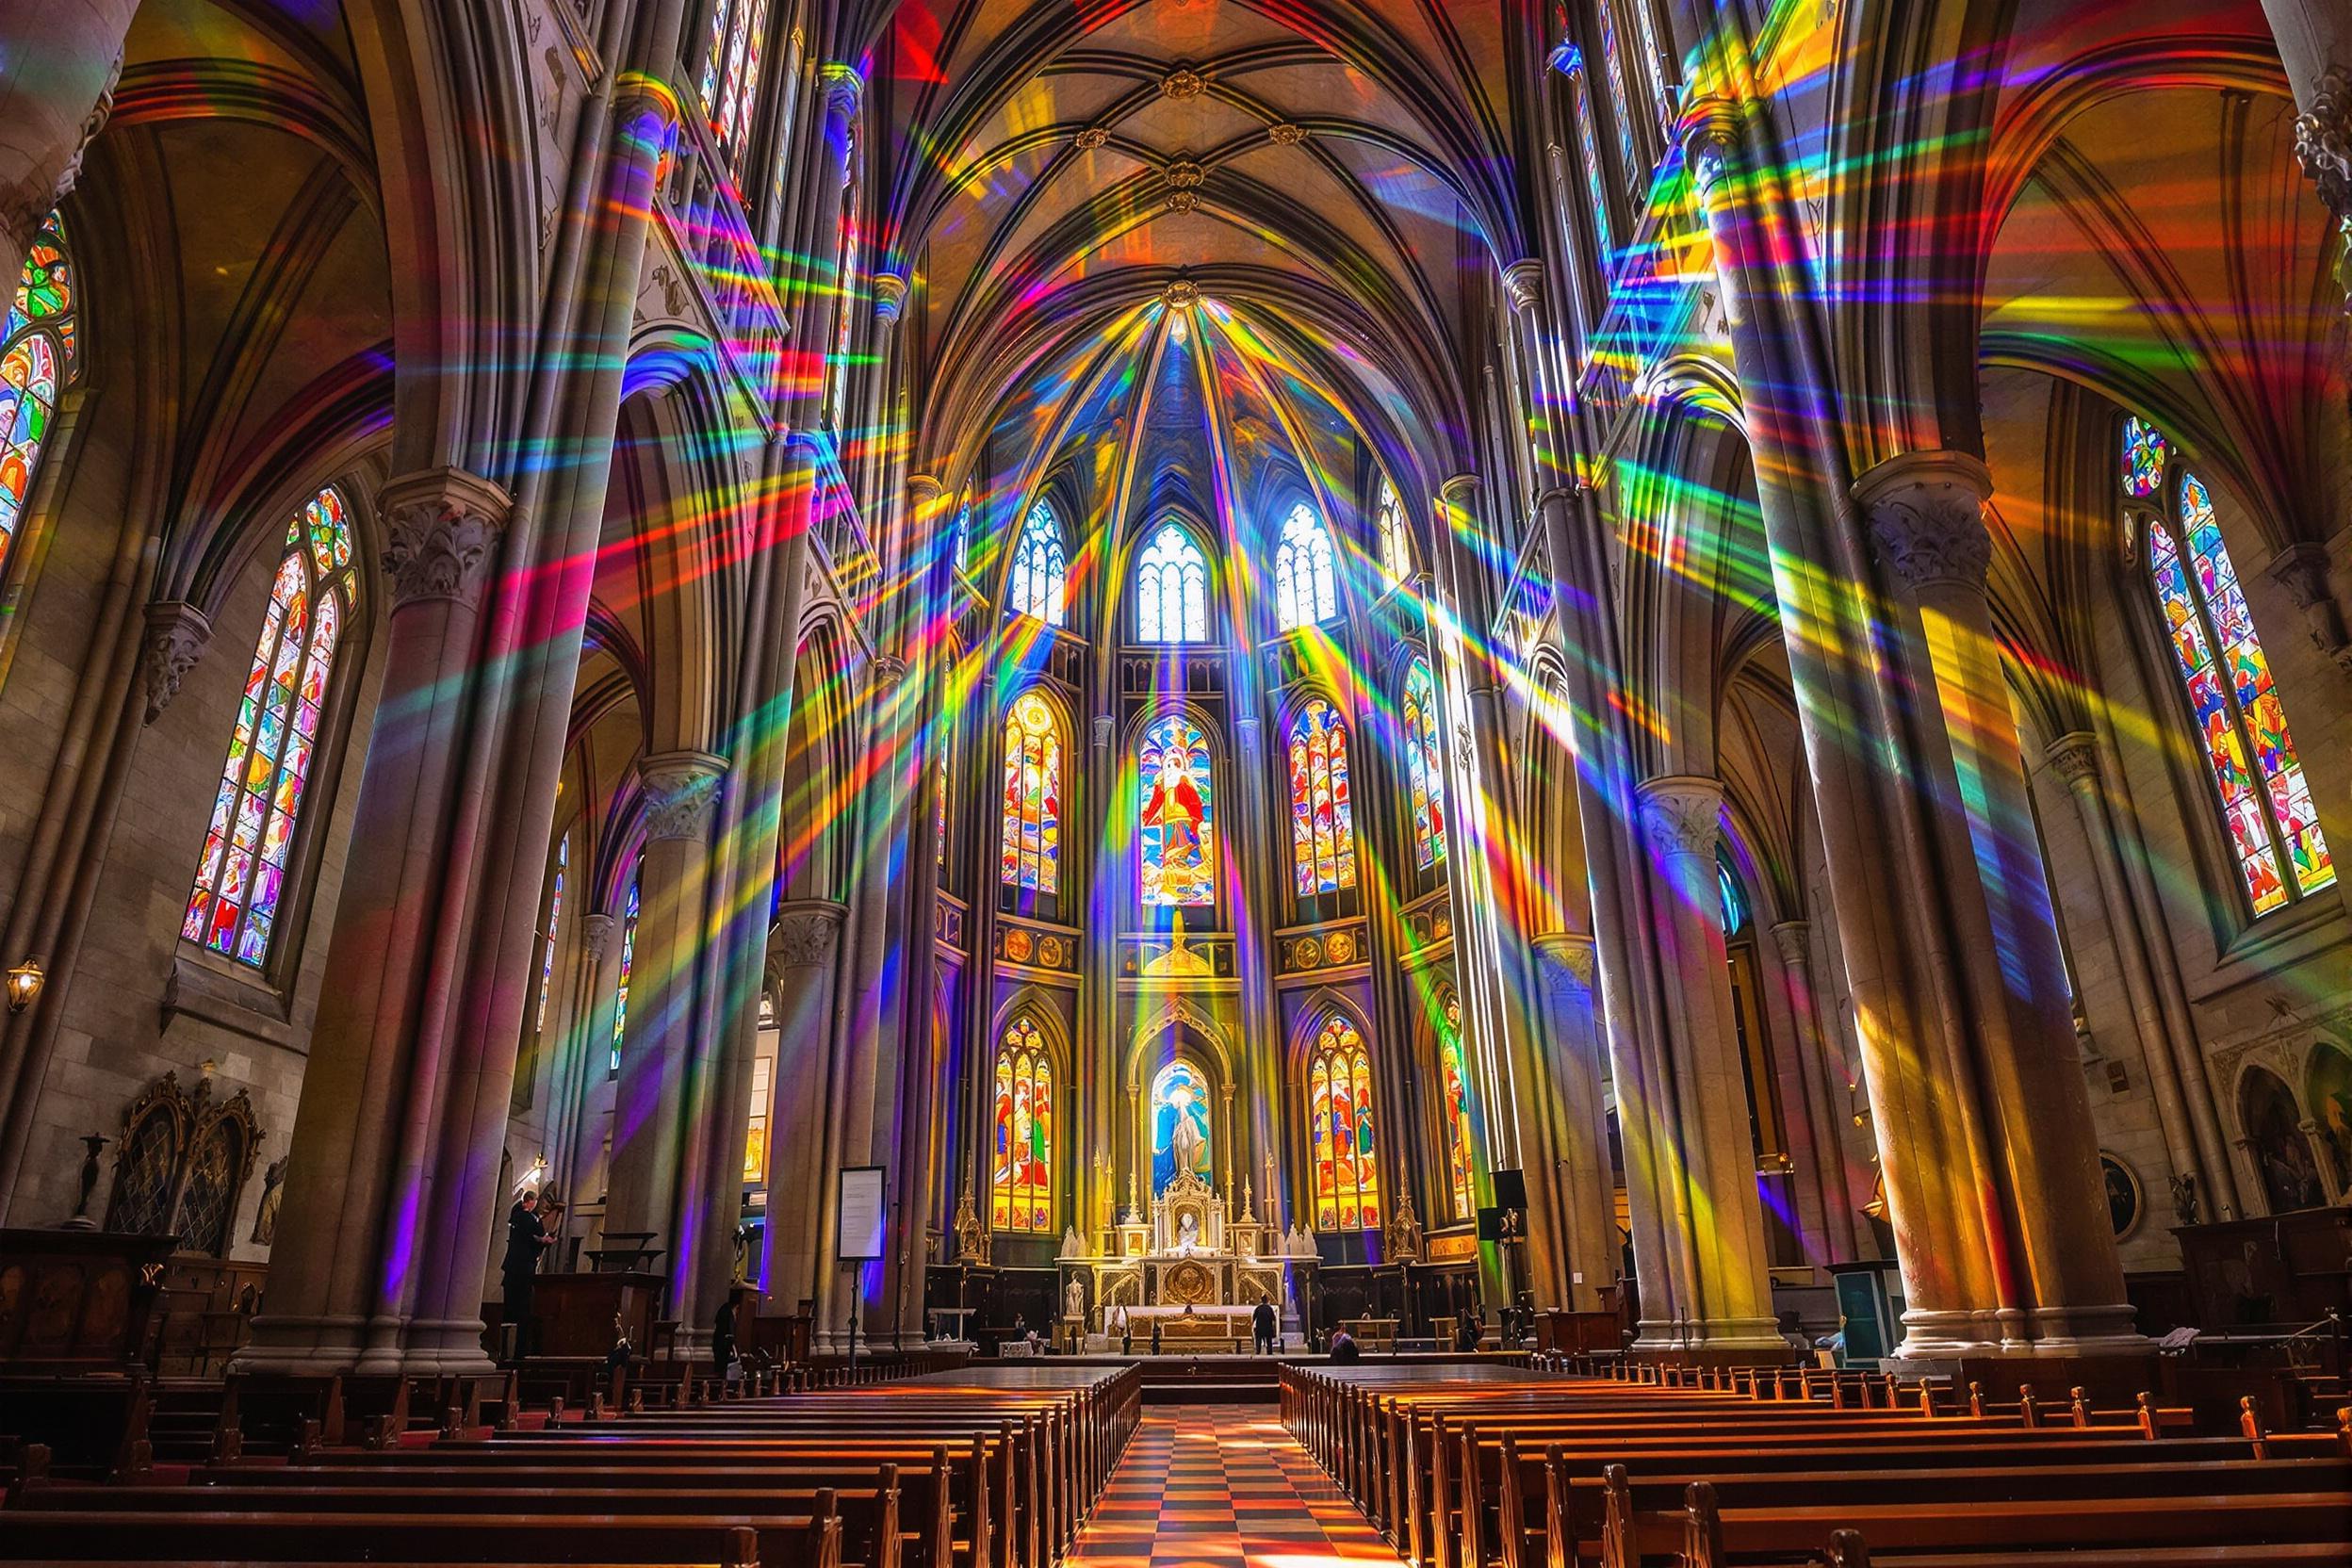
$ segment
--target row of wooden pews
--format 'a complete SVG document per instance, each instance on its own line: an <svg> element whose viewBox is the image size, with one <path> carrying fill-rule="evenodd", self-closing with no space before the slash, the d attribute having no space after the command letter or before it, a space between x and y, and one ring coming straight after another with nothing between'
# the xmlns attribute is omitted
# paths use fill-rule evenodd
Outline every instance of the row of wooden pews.
<svg viewBox="0 0 2352 1568"><path fill-rule="evenodd" d="M376 1446L313 1440L281 1455L229 1454L188 1465L159 1464L105 1482L26 1474L0 1513L0 1560L337 1562L795 1565L844 1568L1050 1568L1074 1539L1140 1415L1138 1370L1041 1365L929 1374L897 1381L714 1396L689 1380L678 1398L592 1400L589 1408L525 1409L512 1421L407 1432Z"/></svg>
<svg viewBox="0 0 2352 1568"><path fill-rule="evenodd" d="M2070 1568L2233 1568L2352 1561L2352 1410L2331 1433L2264 1432L2248 1403L2239 1433L2198 1436L2144 1395L2130 1411L2097 1412L2079 1390L2065 1407L2038 1406L2029 1389L2006 1408L1976 1389L1965 1400L1858 1376L1634 1372L1605 1378L1541 1368L1287 1367L1283 1378L1282 1420L1415 1568L1747 1568L1824 1561L1854 1568L1873 1559L1919 1568L2010 1568L2061 1560Z"/></svg>

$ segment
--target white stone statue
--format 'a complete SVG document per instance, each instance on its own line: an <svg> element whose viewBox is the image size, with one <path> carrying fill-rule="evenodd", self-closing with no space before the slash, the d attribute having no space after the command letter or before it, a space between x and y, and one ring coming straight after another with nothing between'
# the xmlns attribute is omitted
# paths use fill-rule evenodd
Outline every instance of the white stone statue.
<svg viewBox="0 0 2352 1568"><path fill-rule="evenodd" d="M1198 1219L1194 1215L1187 1212L1181 1218L1176 1243L1176 1252L1188 1256L1199 1250L1200 1238Z"/></svg>
<svg viewBox="0 0 2352 1568"><path fill-rule="evenodd" d="M1066 1315L1069 1318L1084 1322L1086 1311L1085 1293L1082 1280L1073 1276L1067 1288L1065 1295Z"/></svg>
<svg viewBox="0 0 2352 1568"><path fill-rule="evenodd" d="M1059 1255L1063 1259L1078 1258L1086 1255L1084 1243L1074 1225L1066 1228Z"/></svg>

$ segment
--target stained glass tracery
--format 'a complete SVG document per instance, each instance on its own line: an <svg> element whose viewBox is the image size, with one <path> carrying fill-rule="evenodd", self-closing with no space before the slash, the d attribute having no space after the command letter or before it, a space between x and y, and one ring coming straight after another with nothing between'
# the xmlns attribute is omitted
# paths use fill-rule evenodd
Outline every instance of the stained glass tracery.
<svg viewBox="0 0 2352 1568"><path fill-rule="evenodd" d="M0 340L0 565L4 565L20 531L51 435L62 385L74 373L76 351L75 277L57 216L53 213L29 250Z"/></svg>
<svg viewBox="0 0 2352 1568"><path fill-rule="evenodd" d="M636 875L632 875L625 905L613 1026L608 1070L616 1075L619 1071L627 1027L633 967L634 943L640 913L640 885Z"/></svg>
<svg viewBox="0 0 2352 1568"><path fill-rule="evenodd" d="M1391 584L1399 583L1412 575L1412 552L1401 502L1393 484L1382 479L1376 505L1376 531L1383 574Z"/></svg>
<svg viewBox="0 0 2352 1568"><path fill-rule="evenodd" d="M1054 1073L1043 1037L1034 1021L1025 1013L1006 1028L995 1062L995 1139L990 1185L992 1225L999 1230L1050 1232L1052 1219Z"/></svg>
<svg viewBox="0 0 2352 1568"><path fill-rule="evenodd" d="M1295 881L1298 896L1307 897L1355 888L1358 879L1353 838L1347 729L1335 708L1320 697L1308 700L1294 721L1288 737Z"/></svg>
<svg viewBox="0 0 2352 1568"><path fill-rule="evenodd" d="M711 36L700 84L701 102L716 140L729 159L730 171L739 177L756 115L771 0L718 0L713 9Z"/></svg>
<svg viewBox="0 0 2352 1568"><path fill-rule="evenodd" d="M1442 993L1438 1041L1447 1161L1447 1182L1454 1220L1473 1219L1476 1213L1473 1129L1470 1109L1470 1085L1461 1035L1461 1007L1458 994L1449 987Z"/></svg>
<svg viewBox="0 0 2352 1568"><path fill-rule="evenodd" d="M1404 738L1406 769L1417 866L1428 871L1445 859L1446 852L1446 793L1440 723L1433 676L1426 659L1416 658L1408 668L1402 686L1400 721Z"/></svg>
<svg viewBox="0 0 2352 1568"><path fill-rule="evenodd" d="M1033 691L1017 698L1008 711L1004 728L1004 774L1002 810L1001 881L1006 887L1046 893L1057 891L1062 741L1053 710Z"/></svg>
<svg viewBox="0 0 2352 1568"><path fill-rule="evenodd" d="M1139 558L1136 576L1138 641L1148 644L1198 643L1208 639L1208 567L1205 556L1185 529L1172 521L1162 525Z"/></svg>
<svg viewBox="0 0 2352 1568"><path fill-rule="evenodd" d="M567 836L558 841L546 923L542 940L543 953L538 997L534 1013L533 1033L545 1034L568 867L568 840Z"/></svg>
<svg viewBox="0 0 2352 1568"><path fill-rule="evenodd" d="M1059 521L1051 504L1041 498L1028 510L1016 544L1008 601L1013 612L1057 627L1065 624L1068 565L1066 548Z"/></svg>
<svg viewBox="0 0 2352 1568"><path fill-rule="evenodd" d="M1278 627L1285 632L1327 621L1338 613L1334 553L1328 531L1304 501L1294 504L1283 524L1275 560Z"/></svg>
<svg viewBox="0 0 2352 1568"><path fill-rule="evenodd" d="M2218 524L2208 487L2193 471L2178 469L2171 504L2148 518L2145 561L2216 790L2231 848L2257 917L2335 882L2336 874L2272 674ZM2138 420L2126 424L2121 482L2128 498L2146 499L2162 493L2168 449L2162 435Z"/></svg>
<svg viewBox="0 0 2352 1568"><path fill-rule="evenodd" d="M184 919L182 937L254 969L266 965L286 887L289 858L312 768L341 636L351 606L350 523L340 495L331 487L318 493L291 521L225 760L203 855Z"/></svg>
<svg viewBox="0 0 2352 1568"><path fill-rule="evenodd" d="M1309 1083L1317 1230L1378 1230L1381 1220L1375 1156L1374 1093L1369 1057L1359 1031L1346 1016L1335 1011L1324 1021L1310 1056Z"/></svg>
<svg viewBox="0 0 2352 1568"><path fill-rule="evenodd" d="M1189 719L1180 714L1162 718L1146 731L1138 759L1141 901L1146 908L1211 906L1214 902L1214 863L1212 851L1213 779L1205 734Z"/></svg>

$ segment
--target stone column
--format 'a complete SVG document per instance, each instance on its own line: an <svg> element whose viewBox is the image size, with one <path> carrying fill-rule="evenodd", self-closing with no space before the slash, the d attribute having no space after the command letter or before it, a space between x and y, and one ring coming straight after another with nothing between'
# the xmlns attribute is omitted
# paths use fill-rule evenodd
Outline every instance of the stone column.
<svg viewBox="0 0 2352 1568"><path fill-rule="evenodd" d="M2107 1348L2141 1351L2104 1201L2096 1135L2079 1061L2066 978L1986 586L1992 544L1982 515L1992 480L1980 459L1946 450L1888 459L1860 477L1854 487L1880 555L1918 601L1919 640L1934 676L1962 808L1944 817L1963 816L1979 874L1959 903L1954 929L1978 1025L1972 1036L2009 1211L2033 1293L2031 1328L2042 1353Z"/></svg>
<svg viewBox="0 0 2352 1568"><path fill-rule="evenodd" d="M565 1202L577 1209L588 1170L581 1152L590 1141L585 1118L592 1087L599 1081L609 1057L597 1049L601 1043L594 1027L601 1015L599 1000L617 985L618 944L612 939L618 922L611 913L587 913L578 921L579 937L564 972L554 1080L559 1102L554 1110L552 1170ZM588 871L588 857L583 854L581 870Z"/></svg>
<svg viewBox="0 0 2352 1568"><path fill-rule="evenodd" d="M1545 1155L1554 1168L1560 1201L1560 1250L1568 1275L1566 1306L1581 1313L1600 1310L1603 1288L1615 1279L1620 1253L1613 1212L1613 1184L1609 1160L1606 1102L1602 1080L1603 1055L1595 1017L1596 949L1592 937L1557 933L1533 939L1541 968L1554 1103Z"/></svg>
<svg viewBox="0 0 2352 1568"><path fill-rule="evenodd" d="M1846 1119L1843 1063L1832 1070L1828 1047L1821 1033L1812 956L1812 929L1809 921L1786 921L1772 926L1803 1086L1805 1114L1811 1129L1810 1146L1821 1200L1826 1263L1852 1261L1857 1250L1856 1213L1844 1156L1842 1125Z"/></svg>
<svg viewBox="0 0 2352 1568"><path fill-rule="evenodd" d="M2177 1032L2172 1026L2164 988L2151 956L2152 943L2169 940L2160 929L2151 935L2136 904L2119 848L2120 825L2109 808L2099 738L2088 730L2060 736L2046 751L2047 762L2065 783L2081 820L2142 1050L2169 1157L2176 1173L2191 1177L2209 1206L2208 1217L2217 1218L2237 1203L2226 1144L2205 1079L2200 1047L2193 1032Z"/></svg>
<svg viewBox="0 0 2352 1568"><path fill-rule="evenodd" d="M1707 1348L1763 1349L1777 1342L1743 1072L1722 924L1717 856L1723 792L1717 779L1664 775L1639 786L1643 828L1666 894L1653 908L1653 931L1667 975L1665 1028L1674 1046L1671 1061L1673 1151L1680 1161L1673 1208L1684 1217L1696 1271L1689 1283L1689 1298L1698 1308L1689 1327Z"/></svg>
<svg viewBox="0 0 2352 1568"><path fill-rule="evenodd" d="M2263 0L2263 8L2300 112L2295 125L2297 159L2340 225L2352 225L2352 16L2339 0ZM2352 296L2352 259L2339 277Z"/></svg>
<svg viewBox="0 0 2352 1568"><path fill-rule="evenodd" d="M763 1232L758 1279L762 1291L791 1312L814 1294L822 1233L817 1223L820 1190L828 1176L820 1158L827 1106L832 1097L829 1024L839 937L847 913L846 906L833 901L788 901L779 911L768 953L779 1035L777 1058L771 1084L767 1220Z"/></svg>
<svg viewBox="0 0 2352 1568"><path fill-rule="evenodd" d="M688 1075L699 1043L694 1038L711 829L726 760L690 749L648 755L638 765L645 796L645 843L638 870L639 909L612 1134L612 1177L605 1220L606 1234L651 1232L665 1255L660 1267L677 1273L685 1238L678 1204L682 1189Z"/></svg>
<svg viewBox="0 0 2352 1568"><path fill-rule="evenodd" d="M138 0L69 0L65 4L10 8L8 49L0 54L0 276L12 295L30 248L50 213L74 186L88 145L105 125L122 62L126 36Z"/></svg>

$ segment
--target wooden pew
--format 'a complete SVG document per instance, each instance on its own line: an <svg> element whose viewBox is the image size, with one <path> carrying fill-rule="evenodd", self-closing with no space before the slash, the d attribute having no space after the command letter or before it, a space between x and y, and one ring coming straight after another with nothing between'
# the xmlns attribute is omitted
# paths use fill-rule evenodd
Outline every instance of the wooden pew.
<svg viewBox="0 0 2352 1568"><path fill-rule="evenodd" d="M705 1561L720 1568L760 1568L760 1530L745 1523L694 1516L612 1516L516 1512L492 1516L433 1517L397 1513L305 1516L296 1513L140 1513L106 1510L11 1512L0 1536L0 1561L80 1561L123 1560L147 1565L178 1561L322 1562L394 1560L417 1563L666 1564ZM790 1554L770 1560L798 1568L841 1568L840 1518L819 1517L806 1520Z"/></svg>

